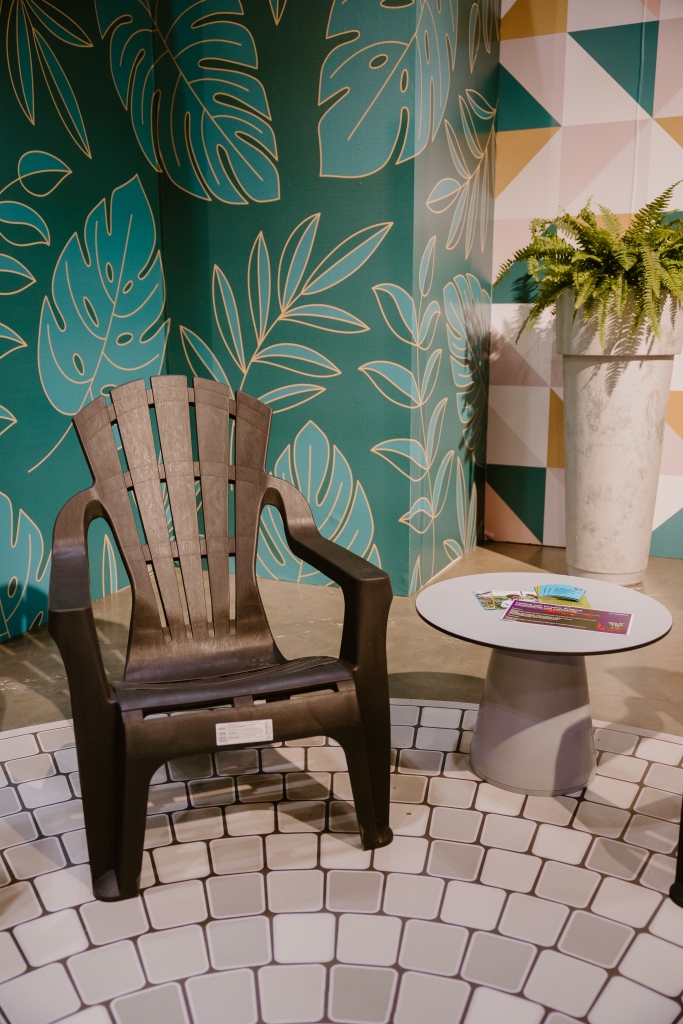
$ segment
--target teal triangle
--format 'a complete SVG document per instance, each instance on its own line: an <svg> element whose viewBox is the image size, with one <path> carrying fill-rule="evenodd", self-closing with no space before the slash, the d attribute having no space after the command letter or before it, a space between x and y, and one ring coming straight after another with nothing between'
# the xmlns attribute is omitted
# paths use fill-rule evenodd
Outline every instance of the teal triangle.
<svg viewBox="0 0 683 1024"><path fill-rule="evenodd" d="M683 558L683 510L680 510L653 531L651 540L650 555L654 556L672 558Z"/></svg>
<svg viewBox="0 0 683 1024"><path fill-rule="evenodd" d="M529 129L549 127L557 127L558 123L544 107L534 98L506 68L499 65L499 102L496 127L498 131L503 131Z"/></svg>
<svg viewBox="0 0 683 1024"><path fill-rule="evenodd" d="M569 33L611 77L651 115L653 110L659 22L649 21Z"/></svg>
<svg viewBox="0 0 683 1024"><path fill-rule="evenodd" d="M537 539L542 542L544 519L546 469L538 467L495 465L489 464L486 468L486 481L500 497L512 510Z"/></svg>

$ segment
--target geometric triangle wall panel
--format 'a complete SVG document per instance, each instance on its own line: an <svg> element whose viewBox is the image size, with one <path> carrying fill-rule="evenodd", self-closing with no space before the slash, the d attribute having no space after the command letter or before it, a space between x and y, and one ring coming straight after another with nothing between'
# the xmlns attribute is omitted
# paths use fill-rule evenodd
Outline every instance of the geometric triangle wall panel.
<svg viewBox="0 0 683 1024"><path fill-rule="evenodd" d="M537 543L542 543L545 496L546 472L544 468L521 466L493 465L488 464L487 469L487 483L515 514L535 538Z"/></svg>
<svg viewBox="0 0 683 1024"><path fill-rule="evenodd" d="M634 24L613 26L570 33L571 37L583 47L593 58L648 114L652 115L654 99L659 25L657 21L641 21Z"/></svg>
<svg viewBox="0 0 683 1024"><path fill-rule="evenodd" d="M514 130L559 127L558 123L552 116L531 94L502 64L499 69L499 102L496 125L498 132L502 132Z"/></svg>
<svg viewBox="0 0 683 1024"><path fill-rule="evenodd" d="M539 544L540 540L534 535L487 482L485 496L485 536L488 540L509 543L532 544Z"/></svg>
<svg viewBox="0 0 683 1024"><path fill-rule="evenodd" d="M560 33L564 33L567 28L567 16L568 0L516 0L501 21L501 40Z"/></svg>

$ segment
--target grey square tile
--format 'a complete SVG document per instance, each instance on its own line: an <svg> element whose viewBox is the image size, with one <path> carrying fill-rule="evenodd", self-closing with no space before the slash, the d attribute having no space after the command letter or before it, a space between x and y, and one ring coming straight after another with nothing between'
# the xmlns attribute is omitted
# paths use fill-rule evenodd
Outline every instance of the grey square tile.
<svg viewBox="0 0 683 1024"><path fill-rule="evenodd" d="M84 819L81 799L71 799L67 801L38 808L33 812L33 816L44 835L55 835L84 828Z"/></svg>
<svg viewBox="0 0 683 1024"><path fill-rule="evenodd" d="M649 764L644 759L607 752L601 754L597 768L597 774L629 782L640 782Z"/></svg>
<svg viewBox="0 0 683 1024"><path fill-rule="evenodd" d="M187 806L187 795L184 783L178 782L173 782L150 787L148 803L148 814L168 813L183 809Z"/></svg>
<svg viewBox="0 0 683 1024"><path fill-rule="evenodd" d="M24 812L6 816L0 819L0 849L5 849L25 843L38 837L38 833L35 827L31 814Z"/></svg>
<svg viewBox="0 0 683 1024"><path fill-rule="evenodd" d="M112 1003L112 1010L116 1024L149 1024L153 1021L163 1021L163 1024L189 1024L189 1018L186 1011L180 987L176 984L169 984L153 988L149 988L139 993L119 998Z"/></svg>
<svg viewBox="0 0 683 1024"><path fill-rule="evenodd" d="M48 752L5 762L5 769L11 781L16 784L22 783L53 776L57 773L52 758Z"/></svg>
<svg viewBox="0 0 683 1024"><path fill-rule="evenodd" d="M277 809L278 827L282 833L296 833L319 832L325 827L326 803L318 801L289 801L279 804Z"/></svg>
<svg viewBox="0 0 683 1024"><path fill-rule="evenodd" d="M9 787L0 791L0 818L21 810L21 805L14 789Z"/></svg>
<svg viewBox="0 0 683 1024"><path fill-rule="evenodd" d="M397 748L409 748L413 746L415 729L404 725L391 725L391 746Z"/></svg>
<svg viewBox="0 0 683 1024"><path fill-rule="evenodd" d="M408 920L405 925L398 963L404 968L413 971L422 971L432 974L452 976L458 972L469 934L465 928L428 921Z"/></svg>
<svg viewBox="0 0 683 1024"><path fill-rule="evenodd" d="M345 801L353 802L353 793L351 785L349 772L337 772L332 775L332 794L335 799Z"/></svg>
<svg viewBox="0 0 683 1024"><path fill-rule="evenodd" d="M199 923L207 918L207 909L202 882L196 879L188 881L153 887L146 890L144 896L146 906L152 926L156 929L170 928L188 924Z"/></svg>
<svg viewBox="0 0 683 1024"><path fill-rule="evenodd" d="M319 773L293 772L285 776L286 797L291 800L324 800L329 797L332 777L330 773L323 772Z"/></svg>
<svg viewBox="0 0 683 1024"><path fill-rule="evenodd" d="M483 817L482 813L478 811L455 809L440 807L435 807L432 814L429 833L433 838L447 839L459 842L474 842L477 838Z"/></svg>
<svg viewBox="0 0 683 1024"><path fill-rule="evenodd" d="M5 858L16 879L21 880L35 877L66 866L66 860L58 840L54 837L50 837L27 844L13 847L5 851Z"/></svg>
<svg viewBox="0 0 683 1024"><path fill-rule="evenodd" d="M318 772L328 772L347 771L347 765L346 758L342 748L338 746L327 746L323 747L309 747L307 753L307 767L309 771Z"/></svg>
<svg viewBox="0 0 683 1024"><path fill-rule="evenodd" d="M390 781L390 798L392 801L413 803L421 803L424 798L427 781L426 777L406 775L392 774Z"/></svg>
<svg viewBox="0 0 683 1024"><path fill-rule="evenodd" d="M666 996L673 997L679 996L683 988L683 949L650 934L639 934L619 966L619 970L622 975L634 981L645 985Z"/></svg>
<svg viewBox="0 0 683 1024"><path fill-rule="evenodd" d="M607 972L603 969L551 950L543 950L540 955L533 969L524 991L528 999L542 1003L549 1007L576 1017L584 1017L607 979Z"/></svg>
<svg viewBox="0 0 683 1024"><path fill-rule="evenodd" d="M595 913L637 928L643 928L648 922L663 899L656 891L612 877L608 877L603 880L592 904L592 909Z"/></svg>
<svg viewBox="0 0 683 1024"><path fill-rule="evenodd" d="M330 801L329 808L329 828L331 832L355 833L359 832L354 803L345 801Z"/></svg>
<svg viewBox="0 0 683 1024"><path fill-rule="evenodd" d="M501 789L488 783L481 783L478 789L475 807L480 811L517 816L521 810L526 798L521 794L515 793Z"/></svg>
<svg viewBox="0 0 683 1024"><path fill-rule="evenodd" d="M329 1015L332 1020L354 1022L384 1022L388 1019L397 983L397 972L393 970L335 965L330 973Z"/></svg>
<svg viewBox="0 0 683 1024"><path fill-rule="evenodd" d="M495 847L516 852L525 852L530 846L536 827L536 822L506 815L487 814L480 840L483 845Z"/></svg>
<svg viewBox="0 0 683 1024"><path fill-rule="evenodd" d="M259 769L258 751L254 749L230 750L218 752L215 756L216 770L218 775L231 775L235 776L252 773L257 773Z"/></svg>
<svg viewBox="0 0 683 1024"><path fill-rule="evenodd" d="M650 768L644 781L646 785L653 788L670 792L679 795L683 794L683 769L661 764L654 763Z"/></svg>
<svg viewBox="0 0 683 1024"><path fill-rule="evenodd" d="M225 811L227 832L231 836L264 835L273 832L275 828L275 815L273 802L248 804L226 807Z"/></svg>
<svg viewBox="0 0 683 1024"><path fill-rule="evenodd" d="M237 777L237 784L239 800L245 803L269 801L277 801L283 799L283 777L279 774L261 774L259 775L242 775Z"/></svg>
<svg viewBox="0 0 683 1024"><path fill-rule="evenodd" d="M630 1020L652 1024L669 1024L676 1019L680 1009L679 1004L628 979L621 977L612 977L591 1010L590 1024L618 1024Z"/></svg>
<svg viewBox="0 0 683 1024"><path fill-rule="evenodd" d="M261 870L264 865L262 839L258 835L215 840L209 844L213 869L216 874L230 874Z"/></svg>
<svg viewBox="0 0 683 1024"><path fill-rule="evenodd" d="M232 875L208 878L206 885L209 906L211 914L214 918L230 918L261 914L265 909L264 877L256 872L248 874Z"/></svg>
<svg viewBox="0 0 683 1024"><path fill-rule="evenodd" d="M38 753L39 749L32 734L25 734L0 740L0 761L4 761L27 756Z"/></svg>
<svg viewBox="0 0 683 1024"><path fill-rule="evenodd" d="M460 732L456 729L440 728L422 727L417 729L417 734L415 740L415 745L417 749L437 750L447 752L451 752L458 749L458 742L460 738Z"/></svg>
<svg viewBox="0 0 683 1024"><path fill-rule="evenodd" d="M598 873L570 865L548 861L542 871L536 889L536 896L580 908L586 907L590 901L601 879Z"/></svg>
<svg viewBox="0 0 683 1024"><path fill-rule="evenodd" d="M395 835L392 843L385 847L375 850L373 856L373 865L377 870L386 871L398 871L408 873L420 873L423 869L429 845L426 839L419 837L407 837Z"/></svg>
<svg viewBox="0 0 683 1024"><path fill-rule="evenodd" d="M660 853L671 853L678 841L679 828L676 824L643 815L634 814L624 835L624 841Z"/></svg>
<svg viewBox="0 0 683 1024"><path fill-rule="evenodd" d="M554 945L569 913L568 908L561 904L519 893L513 893L509 898L502 918L499 924L499 931L508 936L545 946Z"/></svg>
<svg viewBox="0 0 683 1024"><path fill-rule="evenodd" d="M458 1021L463 1011L470 992L470 986L464 982L442 977L437 978L414 972L408 972L403 975L393 1021L397 1024L423 1024L427 1020L436 1023Z"/></svg>
<svg viewBox="0 0 683 1024"><path fill-rule="evenodd" d="M481 874L481 881L485 884L528 893L532 888L543 863L539 858L529 855L493 848L488 848Z"/></svg>
<svg viewBox="0 0 683 1024"><path fill-rule="evenodd" d="M580 864L591 842L592 836L586 833L543 823L539 827L533 847L532 852L538 856L571 864Z"/></svg>
<svg viewBox="0 0 683 1024"><path fill-rule="evenodd" d="M202 842L195 842L154 849L154 863L159 879L163 883L175 882L204 877L208 875L210 871L206 844Z"/></svg>
<svg viewBox="0 0 683 1024"><path fill-rule="evenodd" d="M11 1024L23 1024L27 1022L34 1024L47 1024L76 1011L81 1005L80 1000L63 965L54 963L25 974L5 983L0 994L0 1005Z"/></svg>
<svg viewBox="0 0 683 1024"><path fill-rule="evenodd" d="M261 765L263 773L274 772L300 772L304 769L306 752L304 747L280 747L261 750Z"/></svg>
<svg viewBox="0 0 683 1024"><path fill-rule="evenodd" d="M29 882L20 882L0 888L0 929L7 929L28 920L38 917L42 912L42 908L35 895L33 888Z"/></svg>
<svg viewBox="0 0 683 1024"><path fill-rule="evenodd" d="M467 881L474 881L478 874L485 851L482 847L458 842L436 841L431 844L431 850L427 870L430 875Z"/></svg>
<svg viewBox="0 0 683 1024"><path fill-rule="evenodd" d="M173 760L168 763L168 768L171 779L175 781L185 781L201 779L211 776L213 773L213 762L210 754L200 754Z"/></svg>
<svg viewBox="0 0 683 1024"><path fill-rule="evenodd" d="M153 984L157 984L206 972L209 967L202 928L198 925L189 925L181 928L145 934L138 939L138 948L148 980Z"/></svg>
<svg viewBox="0 0 683 1024"><path fill-rule="evenodd" d="M675 877L676 863L675 859L658 854L653 854L640 879L642 885L667 895Z"/></svg>
<svg viewBox="0 0 683 1024"><path fill-rule="evenodd" d="M682 798L678 795L643 786L634 807L637 812L675 823L680 822Z"/></svg>
<svg viewBox="0 0 683 1024"><path fill-rule="evenodd" d="M431 727L441 729L457 729L461 726L462 712L460 709L440 707L423 707L420 721L420 725L424 727Z"/></svg>
<svg viewBox="0 0 683 1024"><path fill-rule="evenodd" d="M462 753L455 753L451 752L446 754L443 770L444 777L462 779L477 782L479 782L479 778L470 770L469 755Z"/></svg>
<svg viewBox="0 0 683 1024"><path fill-rule="evenodd" d="M91 886L90 870L88 865L78 865L37 877L34 884L45 907L50 912L80 905L94 899Z"/></svg>
<svg viewBox="0 0 683 1024"><path fill-rule="evenodd" d="M227 1024L228 1020L249 1022L258 1020L255 985L253 973L248 970L237 970L229 973L208 975L191 978L186 984L186 991L196 1024ZM230 1016L225 1016L225 1009Z"/></svg>
<svg viewBox="0 0 683 1024"><path fill-rule="evenodd" d="M206 929L211 964L217 970L223 971L252 966L262 966L271 960L270 924L267 917L258 916L241 919L232 919L210 922Z"/></svg>
<svg viewBox="0 0 683 1024"><path fill-rule="evenodd" d="M392 703L390 709L391 725L406 725L413 726L417 724L420 710L418 706L398 705Z"/></svg>
<svg viewBox="0 0 683 1024"><path fill-rule="evenodd" d="M88 1004L100 1003L141 988L145 985L145 980L134 944L128 939L71 956L66 963L81 997Z"/></svg>
<svg viewBox="0 0 683 1024"><path fill-rule="evenodd" d="M633 753L638 743L638 737L634 735L613 730L605 729L597 729L594 736L594 741L596 749L602 751L608 751L627 755Z"/></svg>
<svg viewBox="0 0 683 1024"><path fill-rule="evenodd" d="M160 766L155 772L152 777L150 781L150 785L155 785L167 782L168 780L168 776L165 764Z"/></svg>
<svg viewBox="0 0 683 1024"><path fill-rule="evenodd" d="M234 779L230 777L214 778L204 781L191 781L188 786L190 801L193 807L222 806L233 804L236 800Z"/></svg>
<svg viewBox="0 0 683 1024"><path fill-rule="evenodd" d="M429 804L458 808L468 808L472 805L477 789L477 784L471 781L457 779L433 778L429 784L428 800Z"/></svg>
<svg viewBox="0 0 683 1024"><path fill-rule="evenodd" d="M498 922L507 894L504 890L465 881L456 880L449 882L441 911L441 918L445 922L483 930L493 930Z"/></svg>
<svg viewBox="0 0 683 1024"><path fill-rule="evenodd" d="M80 778L80 772L74 772L69 775L69 780L73 793L77 798L81 798L82 794Z"/></svg>
<svg viewBox="0 0 683 1024"><path fill-rule="evenodd" d="M91 941L94 945L101 945L127 938L135 937L147 931L149 927L141 897L128 900L108 903L96 901L81 906L80 913Z"/></svg>
<svg viewBox="0 0 683 1024"><path fill-rule="evenodd" d="M584 911L574 911L557 947L564 953L582 959L608 969L616 966L635 933L632 928Z"/></svg>
<svg viewBox="0 0 683 1024"><path fill-rule="evenodd" d="M7 931L0 934L0 983L7 981L21 974L26 971L26 963L23 957L11 935Z"/></svg>
<svg viewBox="0 0 683 1024"><path fill-rule="evenodd" d="M55 758L59 771L66 774L78 771L78 765L77 752L75 746L56 751Z"/></svg>
<svg viewBox="0 0 683 1024"><path fill-rule="evenodd" d="M326 906L328 910L341 912L366 913L375 913L380 909L384 875L378 871L330 870L327 875L327 885Z"/></svg>
<svg viewBox="0 0 683 1024"><path fill-rule="evenodd" d="M474 932L461 972L462 977L471 982L513 993L521 990L536 954L536 948L531 944L485 932Z"/></svg>
<svg viewBox="0 0 683 1024"><path fill-rule="evenodd" d="M337 959L344 963L384 966L389 966L395 963L398 951L402 923L399 918L380 915L365 915L343 914L339 917L338 928Z"/></svg>
<svg viewBox="0 0 683 1024"><path fill-rule="evenodd" d="M67 726L68 727L57 728L41 732L37 735L41 748L45 751L54 751L63 749L67 747L73 747L75 740L73 727Z"/></svg>
<svg viewBox="0 0 683 1024"><path fill-rule="evenodd" d="M340 868L352 870L364 870L369 868L373 851L362 851L359 834L335 834L323 833L320 838L320 866L329 869ZM396 843L396 839L390 846L375 852L375 856L384 850L393 848Z"/></svg>
<svg viewBox="0 0 683 1024"><path fill-rule="evenodd" d="M581 831L616 839L620 837L630 817L629 811L588 801L582 801L579 805L573 823L573 827Z"/></svg>
<svg viewBox="0 0 683 1024"><path fill-rule="evenodd" d="M33 967L39 967L51 962L64 959L71 955L85 950L88 946L88 941L77 914L73 909L67 909L60 912L43 916L32 921L19 925L14 931L14 936L29 964Z"/></svg>
<svg viewBox="0 0 683 1024"><path fill-rule="evenodd" d="M403 774L435 776L439 774L443 760L443 753L435 750L402 749L398 759L398 772Z"/></svg>
<svg viewBox="0 0 683 1024"><path fill-rule="evenodd" d="M387 876L384 899L384 913L398 916L425 919L432 919L437 916L445 884L441 878L416 875L394 873Z"/></svg>
<svg viewBox="0 0 683 1024"><path fill-rule="evenodd" d="M628 880L633 880L639 872L648 856L645 850L619 842L603 838L597 838L594 843L586 860L587 868Z"/></svg>
<svg viewBox="0 0 683 1024"><path fill-rule="evenodd" d="M528 796L523 813L525 818L558 826L565 826L569 823L579 801L566 796L550 797Z"/></svg>
<svg viewBox="0 0 683 1024"><path fill-rule="evenodd" d="M310 833L299 833L283 834L279 833L266 836L266 856L268 868L272 870L295 869L311 869L317 867L318 855L318 836Z"/></svg>
<svg viewBox="0 0 683 1024"><path fill-rule="evenodd" d="M144 849L153 849L160 846L166 846L172 844L173 838L169 822L168 816L164 814L147 816L144 841Z"/></svg>
<svg viewBox="0 0 683 1024"><path fill-rule="evenodd" d="M295 871L281 871L269 873L267 877L268 897L268 909L274 913L301 912L314 912L323 908L323 897L324 873L319 870L297 870Z"/></svg>
<svg viewBox="0 0 683 1024"><path fill-rule="evenodd" d="M259 993L262 1017L271 1024L285 1024L290 1021L319 1021L324 1016L326 972L322 964L292 964L290 965L273 965L261 967L258 972Z"/></svg>
<svg viewBox="0 0 683 1024"><path fill-rule="evenodd" d="M172 816L174 830L177 840L182 843L221 838L224 834L224 824L223 815L220 807L209 807L200 808L175 812Z"/></svg>

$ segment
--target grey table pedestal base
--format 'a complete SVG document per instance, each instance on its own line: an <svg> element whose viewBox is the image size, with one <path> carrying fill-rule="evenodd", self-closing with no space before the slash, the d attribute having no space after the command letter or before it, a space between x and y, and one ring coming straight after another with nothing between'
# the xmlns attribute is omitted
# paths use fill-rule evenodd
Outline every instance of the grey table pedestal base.
<svg viewBox="0 0 683 1024"><path fill-rule="evenodd" d="M470 767L480 778L506 790L533 795L550 796L571 793L586 786L595 774L596 761L593 741L585 659L581 656L521 653L509 650L492 649L470 755Z"/></svg>

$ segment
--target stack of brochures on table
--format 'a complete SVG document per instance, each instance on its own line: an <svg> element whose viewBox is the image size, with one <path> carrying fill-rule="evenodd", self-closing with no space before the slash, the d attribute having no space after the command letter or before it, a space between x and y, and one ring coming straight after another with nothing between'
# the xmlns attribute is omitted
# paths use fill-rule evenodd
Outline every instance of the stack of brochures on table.
<svg viewBox="0 0 683 1024"><path fill-rule="evenodd" d="M557 626L629 635L632 619L632 614L593 610L587 598L585 589L566 584L542 584L528 590L494 590L474 593L481 607L488 611L503 610L503 619L508 621Z"/></svg>
<svg viewBox="0 0 683 1024"><path fill-rule="evenodd" d="M474 593L482 608L490 611L507 609L514 600L523 600L529 602L539 602L572 606L590 607L585 590L577 587L561 584L544 584L529 590L494 590Z"/></svg>

